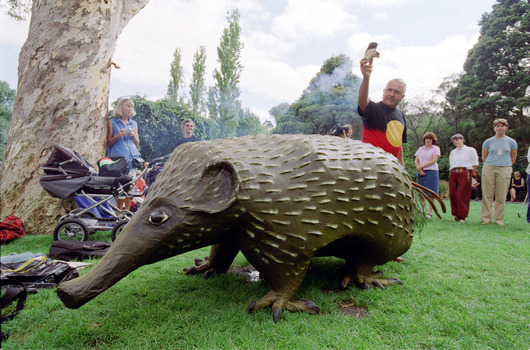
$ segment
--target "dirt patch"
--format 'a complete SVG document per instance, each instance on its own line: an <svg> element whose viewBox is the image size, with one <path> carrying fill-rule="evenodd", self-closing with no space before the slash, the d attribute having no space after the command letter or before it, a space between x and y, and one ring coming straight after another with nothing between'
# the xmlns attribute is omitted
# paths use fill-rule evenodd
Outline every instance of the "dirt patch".
<svg viewBox="0 0 530 350"><path fill-rule="evenodd" d="M363 306L356 305L354 301L352 299L348 299L337 303L339 307L339 309L338 313L354 317L363 318L370 318L367 307Z"/></svg>

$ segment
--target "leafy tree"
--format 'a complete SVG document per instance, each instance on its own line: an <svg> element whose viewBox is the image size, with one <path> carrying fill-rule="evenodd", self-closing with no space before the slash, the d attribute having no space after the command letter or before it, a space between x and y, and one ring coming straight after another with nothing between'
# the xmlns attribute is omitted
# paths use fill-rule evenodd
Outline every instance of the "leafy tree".
<svg viewBox="0 0 530 350"><path fill-rule="evenodd" d="M205 108L205 95L206 91L205 78L204 79L206 68L206 51L204 46L201 46L196 52L194 56L193 69L192 80L190 86L191 105L194 112L200 115L204 114Z"/></svg>
<svg viewBox="0 0 530 350"><path fill-rule="evenodd" d="M0 81L0 165L4 157L5 149L7 142L8 133L11 117L11 115L16 94L16 90L10 88L8 83L4 81Z"/></svg>
<svg viewBox="0 0 530 350"><path fill-rule="evenodd" d="M360 80L351 73L352 65L351 59L343 54L327 59L316 76L312 79L300 98L288 107L284 103L273 107L270 112L276 121L276 127L272 132L279 133L328 134L337 125L350 124L354 125L354 137L360 139L361 131L359 127L361 118L357 115L357 96Z"/></svg>
<svg viewBox="0 0 530 350"><path fill-rule="evenodd" d="M21 21L25 20L27 15L31 13L32 4L33 0L2 0L0 3L0 7L5 8L7 12L5 12L8 16L17 20Z"/></svg>
<svg viewBox="0 0 530 350"><path fill-rule="evenodd" d="M481 30L478 42L469 52L464 67L464 74L459 78L457 86L449 91L449 98L453 99L459 116L475 123L476 131L473 136L478 139L483 140L493 135L492 126L492 121L497 118L506 118L511 126L507 133L522 144L530 144L530 2L522 0L497 0L491 13L484 14L480 22Z"/></svg>
<svg viewBox="0 0 530 350"><path fill-rule="evenodd" d="M170 71L170 81L168 86L167 95L169 100L176 102L182 100L179 97L179 90L184 87L183 74L183 68L182 63L181 52L180 47L174 50L173 61L171 62Z"/></svg>
<svg viewBox="0 0 530 350"><path fill-rule="evenodd" d="M208 111L208 115L209 119L213 121L218 125L220 121L218 104L219 96L218 91L216 87L208 87L207 99L207 103L206 103ZM220 134L219 129L212 138L220 138Z"/></svg>
<svg viewBox="0 0 530 350"><path fill-rule="evenodd" d="M269 114L275 118L275 119L279 118L287 113L289 109L289 105L287 102L283 102L273 107L269 110Z"/></svg>
<svg viewBox="0 0 530 350"><path fill-rule="evenodd" d="M264 134L270 133L266 126L262 124L258 116L254 113L248 108L240 109L240 115L239 119L240 121L237 127L236 134L238 137L242 136Z"/></svg>
<svg viewBox="0 0 530 350"><path fill-rule="evenodd" d="M238 99L240 95L240 91L238 86L242 69L243 67L240 61L241 57L241 52L244 46L241 40L241 28L239 24L239 20L240 16L238 10L234 10L231 14L227 14L228 27L224 29L221 38L220 44L217 49L218 61L220 65L220 69L215 69L213 74L215 81L215 85L217 92L217 109L219 120L220 134L221 138L235 136L238 124L239 106ZM210 115L212 115L212 108L210 108ZM215 96L213 94L209 97Z"/></svg>

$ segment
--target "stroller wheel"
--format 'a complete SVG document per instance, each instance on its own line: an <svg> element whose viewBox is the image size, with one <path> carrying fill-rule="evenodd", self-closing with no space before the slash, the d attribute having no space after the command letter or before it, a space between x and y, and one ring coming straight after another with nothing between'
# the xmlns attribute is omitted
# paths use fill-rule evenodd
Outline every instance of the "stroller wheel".
<svg viewBox="0 0 530 350"><path fill-rule="evenodd" d="M53 236L54 240L67 240L88 241L90 235L89 231L87 227L81 220L77 219L71 219L63 221L56 226Z"/></svg>
<svg viewBox="0 0 530 350"><path fill-rule="evenodd" d="M119 234L120 234L124 227L128 222L128 221L129 220L120 222L114 226L112 230L111 235L112 242L114 242Z"/></svg>

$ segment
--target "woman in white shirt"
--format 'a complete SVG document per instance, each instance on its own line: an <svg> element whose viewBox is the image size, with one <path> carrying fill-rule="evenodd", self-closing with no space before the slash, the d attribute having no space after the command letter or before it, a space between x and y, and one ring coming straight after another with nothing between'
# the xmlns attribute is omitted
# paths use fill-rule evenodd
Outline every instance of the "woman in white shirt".
<svg viewBox="0 0 530 350"><path fill-rule="evenodd" d="M450 195L451 212L454 217L454 221L464 222L468 214L471 195L473 175L478 175L477 169L479 164L478 155L475 149L464 144L464 137L460 134L455 134L450 138L456 148L451 151L449 159L450 167L449 187Z"/></svg>

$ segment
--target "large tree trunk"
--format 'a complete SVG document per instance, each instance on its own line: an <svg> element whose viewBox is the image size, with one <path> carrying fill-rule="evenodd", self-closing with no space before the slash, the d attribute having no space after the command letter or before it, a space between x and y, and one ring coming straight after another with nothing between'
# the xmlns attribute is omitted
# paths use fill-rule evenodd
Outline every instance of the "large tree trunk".
<svg viewBox="0 0 530 350"><path fill-rule="evenodd" d="M104 155L106 146L107 118L111 62L118 36L130 19L147 4L150 0L70 0L66 1L46 0L34 0L28 38L21 51L19 59L17 95L14 105L5 157L0 170L0 219L10 215L16 215L21 218L28 233L40 234L51 233L60 215L64 215L60 201L52 198L39 185L38 178L42 173L40 168L48 158L53 144L57 143L74 149L91 162Z"/></svg>

